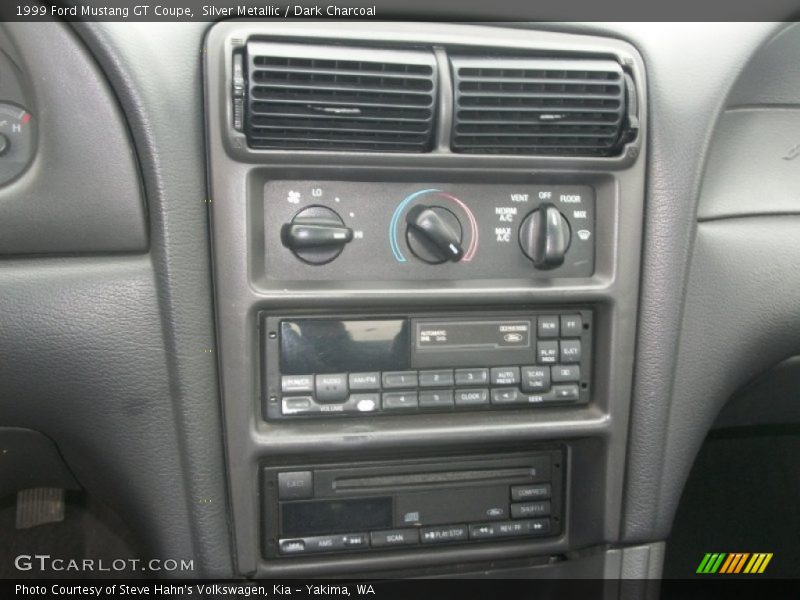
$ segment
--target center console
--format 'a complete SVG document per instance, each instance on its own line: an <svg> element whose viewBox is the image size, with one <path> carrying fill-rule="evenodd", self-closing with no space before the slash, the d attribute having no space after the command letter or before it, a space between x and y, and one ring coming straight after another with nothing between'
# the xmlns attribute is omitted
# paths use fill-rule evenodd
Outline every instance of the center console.
<svg viewBox="0 0 800 600"><path fill-rule="evenodd" d="M596 577L610 574L607 558L593 572L581 558L618 543L636 321L646 139L645 75L640 55L625 42L588 36L486 26L386 23L225 22L213 26L206 41L206 96L219 359L226 428L230 493L240 573L251 577L326 575L437 575L520 567L533 576L559 565L560 573Z"/></svg>

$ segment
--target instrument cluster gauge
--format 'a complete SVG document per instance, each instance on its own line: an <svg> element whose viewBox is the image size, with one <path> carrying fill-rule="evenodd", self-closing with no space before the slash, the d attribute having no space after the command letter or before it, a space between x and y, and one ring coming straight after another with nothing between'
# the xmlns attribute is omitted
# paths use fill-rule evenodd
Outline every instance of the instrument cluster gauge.
<svg viewBox="0 0 800 600"><path fill-rule="evenodd" d="M30 163L34 153L34 140L33 117L27 110L15 104L0 102L0 185L6 184L20 175Z"/></svg>

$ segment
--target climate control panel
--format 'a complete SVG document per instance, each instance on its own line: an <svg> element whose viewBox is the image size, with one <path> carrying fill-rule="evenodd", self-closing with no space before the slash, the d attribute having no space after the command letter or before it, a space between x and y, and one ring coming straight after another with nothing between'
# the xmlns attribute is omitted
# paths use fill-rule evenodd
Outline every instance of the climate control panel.
<svg viewBox="0 0 800 600"><path fill-rule="evenodd" d="M265 277L278 280L345 280L356 281L426 279L479 279L589 277L594 273L595 247L595 196L593 188L585 185L513 184L423 184L399 182L364 182L272 180L264 184Z"/></svg>

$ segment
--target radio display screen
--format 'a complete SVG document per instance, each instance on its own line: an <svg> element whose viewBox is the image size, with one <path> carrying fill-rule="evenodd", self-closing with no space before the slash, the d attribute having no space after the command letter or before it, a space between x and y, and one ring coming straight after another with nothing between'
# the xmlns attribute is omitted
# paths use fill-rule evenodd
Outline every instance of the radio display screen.
<svg viewBox="0 0 800 600"><path fill-rule="evenodd" d="M290 375L366 371L386 371L408 369L410 361L410 350L409 327L407 319L352 320L326 319L281 320L280 333L280 367L283 374Z"/></svg>
<svg viewBox="0 0 800 600"><path fill-rule="evenodd" d="M282 505L282 533L287 536L301 536L387 529L392 528L392 497L378 497L377 498L319 501L291 502Z"/></svg>

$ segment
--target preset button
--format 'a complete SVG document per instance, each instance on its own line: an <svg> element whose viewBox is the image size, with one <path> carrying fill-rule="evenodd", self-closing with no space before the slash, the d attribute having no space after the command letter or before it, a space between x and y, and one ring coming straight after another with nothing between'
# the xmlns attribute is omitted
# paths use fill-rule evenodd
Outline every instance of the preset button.
<svg viewBox="0 0 800 600"><path fill-rule="evenodd" d="M422 408L448 408L454 406L454 396L452 390L437 390L435 391L421 391L419 394L419 406Z"/></svg>
<svg viewBox="0 0 800 600"><path fill-rule="evenodd" d="M402 371L398 372L383 372L383 388L413 388L418 387L418 377L416 371Z"/></svg>
<svg viewBox="0 0 800 600"><path fill-rule="evenodd" d="M489 381L489 370L485 368L471 368L467 369L455 369L455 385L478 385L487 384Z"/></svg>
<svg viewBox="0 0 800 600"><path fill-rule="evenodd" d="M419 371L419 387L443 387L452 386L454 383L454 376L452 370L431 370L427 371Z"/></svg>
<svg viewBox="0 0 800 600"><path fill-rule="evenodd" d="M417 392L392 392L390 393L384 393L382 399L384 410L405 410L418 408L418 397Z"/></svg>

